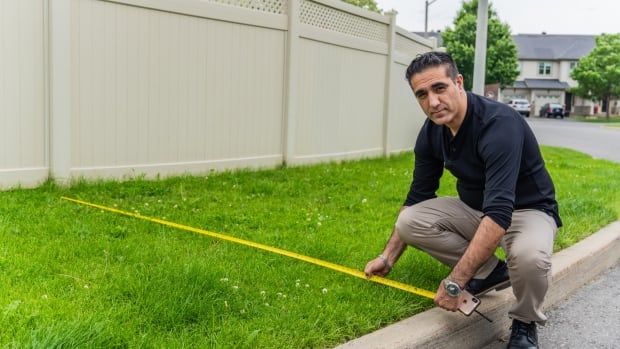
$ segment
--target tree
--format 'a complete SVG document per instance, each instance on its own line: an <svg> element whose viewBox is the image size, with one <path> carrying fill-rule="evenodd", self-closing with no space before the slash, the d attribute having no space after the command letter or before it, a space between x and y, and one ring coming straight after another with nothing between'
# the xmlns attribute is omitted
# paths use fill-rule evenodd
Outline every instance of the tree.
<svg viewBox="0 0 620 349"><path fill-rule="evenodd" d="M571 73L571 77L578 82L578 87L573 90L576 95L586 98L600 100L604 101L607 106L606 115L608 120L610 113L610 101L611 97L620 97L620 34L604 34L596 38L596 46L590 53L579 60L578 64Z"/></svg>
<svg viewBox="0 0 620 349"><path fill-rule="evenodd" d="M378 6L375 0L342 0L342 1L368 10L379 13L381 12L381 10Z"/></svg>
<svg viewBox="0 0 620 349"><path fill-rule="evenodd" d="M510 85L514 82L518 74L517 48L512 38L510 27L500 21L491 3L488 8L489 13L488 20L486 65L485 84L498 83L503 87ZM478 0L463 1L463 7L459 11L454 22L454 29L447 27L441 36L447 49L447 51L451 54L464 78L465 88L471 90L473 82L477 14Z"/></svg>

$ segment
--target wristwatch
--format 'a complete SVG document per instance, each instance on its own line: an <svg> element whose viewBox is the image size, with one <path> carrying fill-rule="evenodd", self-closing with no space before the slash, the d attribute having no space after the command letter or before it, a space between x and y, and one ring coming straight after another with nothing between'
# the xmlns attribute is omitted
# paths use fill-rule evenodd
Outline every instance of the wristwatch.
<svg viewBox="0 0 620 349"><path fill-rule="evenodd" d="M451 297L458 297L461 292L461 288L457 283L452 281L448 279L444 279L443 283L447 294Z"/></svg>

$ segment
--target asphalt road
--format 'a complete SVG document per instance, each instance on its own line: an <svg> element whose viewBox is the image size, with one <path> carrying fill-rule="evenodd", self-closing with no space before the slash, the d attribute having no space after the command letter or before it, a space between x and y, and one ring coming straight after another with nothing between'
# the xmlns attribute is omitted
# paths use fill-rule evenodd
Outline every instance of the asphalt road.
<svg viewBox="0 0 620 349"><path fill-rule="evenodd" d="M620 348L620 288L617 283L620 279L620 265L616 265L579 290L568 298L554 307L546 311L548 318L547 325L538 329L540 348L550 349L561 348L589 349L593 348ZM574 149L591 155L595 157L620 162L620 128L611 128L598 124L580 123L569 120L540 119L536 117L531 117L527 120L534 132L540 144L558 146ZM489 345L484 349L494 349L505 348L506 343L498 341ZM510 334L507 328L506 335Z"/></svg>

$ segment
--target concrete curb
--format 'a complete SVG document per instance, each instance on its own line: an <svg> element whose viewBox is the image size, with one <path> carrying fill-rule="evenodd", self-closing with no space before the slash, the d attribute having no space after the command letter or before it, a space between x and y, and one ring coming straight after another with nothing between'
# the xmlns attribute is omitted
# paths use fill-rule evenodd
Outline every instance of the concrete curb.
<svg viewBox="0 0 620 349"><path fill-rule="evenodd" d="M494 321L489 323L476 314L466 317L458 313L452 313L436 308L427 311L346 343L337 347L342 349L363 348L480 348L498 339L507 335L511 320L506 316L514 298L511 287L500 292L493 292L483 297L479 310ZM552 283L545 300L545 307L550 307L562 300L603 271L620 261L620 221L616 221L580 242L555 254L552 258Z"/></svg>

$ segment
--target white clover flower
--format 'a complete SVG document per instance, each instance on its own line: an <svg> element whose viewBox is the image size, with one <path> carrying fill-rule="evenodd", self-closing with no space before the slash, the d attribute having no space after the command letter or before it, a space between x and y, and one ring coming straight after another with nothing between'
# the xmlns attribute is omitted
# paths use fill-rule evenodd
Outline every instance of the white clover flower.
<svg viewBox="0 0 620 349"><path fill-rule="evenodd" d="M277 294L278 297L283 297L283 293L279 292Z"/></svg>
<svg viewBox="0 0 620 349"><path fill-rule="evenodd" d="M300 287L300 283L298 282L296 282L295 286L298 287Z"/></svg>
<svg viewBox="0 0 620 349"><path fill-rule="evenodd" d="M41 298L44 299L48 299L48 295L46 294L44 294L44 296L43 294Z"/></svg>
<svg viewBox="0 0 620 349"><path fill-rule="evenodd" d="M178 208L178 205L176 204L172 207L174 208Z"/></svg>
<svg viewBox="0 0 620 349"><path fill-rule="evenodd" d="M364 205L367 201L367 200L365 197L363 200L362 198L362 202Z"/></svg>
<svg viewBox="0 0 620 349"><path fill-rule="evenodd" d="M84 287L85 289L89 289L90 288L88 284L85 284Z"/></svg>
<svg viewBox="0 0 620 349"><path fill-rule="evenodd" d="M235 285L231 287L235 290L238 290L240 288L236 285Z"/></svg>
<svg viewBox="0 0 620 349"><path fill-rule="evenodd" d="M260 291L260 295L264 297L265 297L266 293L264 290L262 291Z"/></svg>
<svg viewBox="0 0 620 349"><path fill-rule="evenodd" d="M230 280L227 278L221 278L220 281L223 282L227 282Z"/></svg>
<svg viewBox="0 0 620 349"><path fill-rule="evenodd" d="M325 294L329 291L328 290L327 288L323 288L322 291L323 294Z"/></svg>
<svg viewBox="0 0 620 349"><path fill-rule="evenodd" d="M317 226L321 226L323 224L321 222L317 222Z"/></svg>
<svg viewBox="0 0 620 349"><path fill-rule="evenodd" d="M305 284L305 287L308 288L310 287L309 284Z"/></svg>

